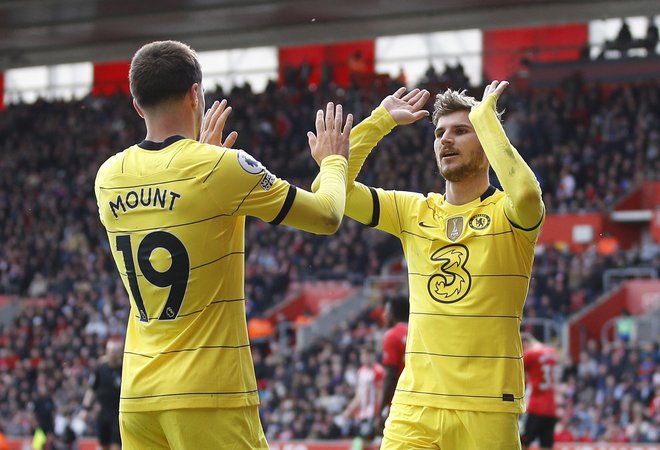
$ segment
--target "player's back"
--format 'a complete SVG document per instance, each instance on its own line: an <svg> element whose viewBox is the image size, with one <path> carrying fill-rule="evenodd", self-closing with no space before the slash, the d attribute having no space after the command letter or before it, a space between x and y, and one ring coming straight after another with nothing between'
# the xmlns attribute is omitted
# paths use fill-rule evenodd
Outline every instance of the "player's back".
<svg viewBox="0 0 660 450"><path fill-rule="evenodd" d="M207 145L174 136L161 144L146 141L110 158L99 170L95 187L101 220L106 228L112 253L131 301L125 348L121 411L157 410L192 407L236 407L258 403L246 325L244 301L244 215L255 210L259 203L263 215L272 218L281 206L280 197L286 196L286 183L276 179L244 152Z"/></svg>

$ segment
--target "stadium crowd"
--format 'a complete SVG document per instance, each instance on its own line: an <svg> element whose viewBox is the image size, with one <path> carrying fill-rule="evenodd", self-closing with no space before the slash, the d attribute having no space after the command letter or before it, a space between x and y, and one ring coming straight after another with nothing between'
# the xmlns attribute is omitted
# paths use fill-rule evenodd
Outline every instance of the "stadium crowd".
<svg viewBox="0 0 660 450"><path fill-rule="evenodd" d="M10 322L0 325L0 420L8 435L29 435L37 423L52 417L56 433L63 434L68 423L77 433L93 434L93 414L85 424L75 420L86 383L109 336L123 335L129 300L113 265L92 190L97 168L108 156L142 139L144 132L128 97L118 94L111 97L88 97L79 101L12 105L0 113L0 294L23 297L21 312ZM503 98L506 132L536 173L542 185L546 207L550 213L606 209L643 179L660 179L660 82L612 87L585 85L573 78L560 90L523 91L514 89ZM334 438L356 433L349 416L341 413L355 390L355 377L363 347L375 355L383 328L377 313L367 309L351 323L340 325L333 338L314 342L306 349L278 348L276 343L254 348L255 367L260 386L264 427L269 438ZM657 441L660 428L660 353L657 346L617 345L600 349L592 342L578 362L567 362L561 392L566 413L558 429L567 439L642 442ZM323 238L248 219L246 234L246 298L249 317L256 317L283 298L291 281L303 279L347 279L355 283L401 265L399 241L346 219L337 235ZM228 127L240 132L236 147L249 151L275 174L307 188L318 170L307 149L306 131L313 129L314 111L327 100L340 102L360 120L399 85L396 79L379 79L370 88L338 88L330 83L311 90L307 85L270 83L263 93L255 93L247 86L208 94L210 99L227 97L233 110ZM639 248L602 255L595 246L579 254L562 247L539 248L525 314L560 321L582 304L574 300L577 292L586 304L602 293L602 274L606 268L636 265L660 266L660 252L655 248ZM427 192L444 190L431 154L433 134L429 120L394 131L379 144L378 154L367 161L360 179L369 185ZM434 93L450 84L463 89L460 76L451 78L429 71L420 84Z"/></svg>

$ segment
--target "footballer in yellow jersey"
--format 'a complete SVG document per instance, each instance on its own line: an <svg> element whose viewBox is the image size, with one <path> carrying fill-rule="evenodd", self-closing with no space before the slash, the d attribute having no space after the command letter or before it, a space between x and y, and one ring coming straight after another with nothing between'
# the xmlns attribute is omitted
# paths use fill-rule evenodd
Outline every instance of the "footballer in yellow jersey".
<svg viewBox="0 0 660 450"><path fill-rule="evenodd" d="M131 63L131 86L135 107L147 124L147 139L109 158L98 171L95 188L100 217L108 236L110 248L131 303L126 336L120 403L120 424L124 448L267 448L257 411L258 397L246 323L244 289L244 238L245 216L254 216L272 224L285 224L322 235L336 231L344 212L350 115L342 131L342 107L329 104L326 113L317 112L315 139L323 142L324 150L313 154L321 166L322 188L313 195L273 175L247 152L197 141L218 142L229 110L215 102L205 120L200 66L192 49L173 40L144 45ZM179 67L179 75L172 77L166 68Z"/></svg>
<svg viewBox="0 0 660 450"><path fill-rule="evenodd" d="M446 194L377 190L354 181L349 187L346 214L361 222L397 236L401 241L407 264L410 300L410 312L404 371L399 379L381 449L432 448L452 449L519 448L517 415L523 411L524 383L523 355L519 330L532 267L535 244L544 216L539 185L532 172L506 138L495 111L495 102L508 83L494 83L487 88L482 103L452 90L438 96L434 118L436 140L434 147L440 172L447 181ZM352 131L349 164L349 183L354 180L366 157L379 140L397 124L414 122L429 94L415 89L402 98L403 88L388 99ZM488 180L489 162L500 179L504 192L491 187Z"/></svg>
<svg viewBox="0 0 660 450"><path fill-rule="evenodd" d="M121 403L122 411L148 410L193 407L243 406L258 403L246 326L244 299L244 227L246 214L278 224L289 212L297 192L295 187L273 175L246 152L213 146L176 136L162 143L142 142L110 158L99 170L96 183L99 210L119 272L132 300L132 308L127 333ZM342 157L331 157L326 164L340 168Z"/></svg>

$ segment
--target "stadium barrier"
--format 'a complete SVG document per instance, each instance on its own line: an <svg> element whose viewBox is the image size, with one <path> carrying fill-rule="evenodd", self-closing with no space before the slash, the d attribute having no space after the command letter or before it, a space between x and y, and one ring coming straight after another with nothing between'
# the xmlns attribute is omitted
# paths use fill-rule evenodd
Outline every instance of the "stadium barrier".
<svg viewBox="0 0 660 450"><path fill-rule="evenodd" d="M269 442L270 450L353 450L357 448L364 450L377 450L377 447L367 446L354 446L354 442L350 440L339 440L337 441L273 441ZM610 443L556 443L553 450L658 450L657 444L632 444ZM9 450L32 450L31 437L25 437L21 438L8 438ZM96 440L91 438L82 438L77 441L77 446L78 450L102 450ZM529 450L538 450L538 446L531 446Z"/></svg>

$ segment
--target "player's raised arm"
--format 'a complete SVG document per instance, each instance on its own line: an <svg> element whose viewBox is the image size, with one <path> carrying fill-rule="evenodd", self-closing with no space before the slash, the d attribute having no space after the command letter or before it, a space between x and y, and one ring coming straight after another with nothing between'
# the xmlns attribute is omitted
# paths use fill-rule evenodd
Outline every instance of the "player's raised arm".
<svg viewBox="0 0 660 450"><path fill-rule="evenodd" d="M340 225L345 211L349 144L349 139L353 122L353 117L350 113L343 124L343 110L340 104L335 107L331 101L327 106L325 115L322 109L317 112L315 124L317 133L308 132L308 138L316 143L311 149L312 156L320 166L320 182L318 190L314 193L298 189L289 211L283 219L281 223L311 232L322 234L334 233Z"/></svg>
<svg viewBox="0 0 660 450"><path fill-rule="evenodd" d="M355 127L350 136L350 153L348 159L348 183L347 192L346 215L362 223L372 224L374 215L374 202L375 190L355 181L366 159L381 139L385 136L397 125L404 125L413 123L429 115L428 111L424 108L430 96L429 91L417 89L406 92L406 88L402 87L392 94L386 97L370 116ZM312 184L312 191L317 191L320 179L318 175ZM309 146L313 149L316 144L313 136L309 136Z"/></svg>
<svg viewBox="0 0 660 450"><path fill-rule="evenodd" d="M404 125L413 123L429 115L428 111L423 109L430 96L427 90L414 89L406 94L406 88L402 87L392 94L386 97L370 116L358 124L351 133L350 140L350 153L348 159L348 191L351 191L353 183L356 179L365 161L380 140L385 136L397 125ZM319 177L317 177L311 185L314 192L318 189ZM315 144L313 136L308 135L310 148L313 148Z"/></svg>
<svg viewBox="0 0 660 450"><path fill-rule="evenodd" d="M509 84L507 80L499 82L495 80L485 88L483 99L480 103L472 108L469 117L490 164L497 175L509 200L505 208L507 216L511 222L524 229L533 229L539 226L542 220L544 212L540 186L533 172L510 142L507 137L496 113L496 101Z"/></svg>

